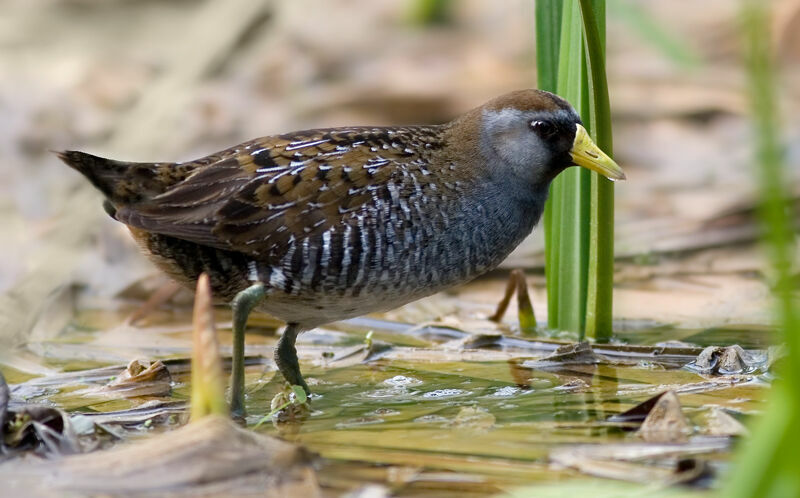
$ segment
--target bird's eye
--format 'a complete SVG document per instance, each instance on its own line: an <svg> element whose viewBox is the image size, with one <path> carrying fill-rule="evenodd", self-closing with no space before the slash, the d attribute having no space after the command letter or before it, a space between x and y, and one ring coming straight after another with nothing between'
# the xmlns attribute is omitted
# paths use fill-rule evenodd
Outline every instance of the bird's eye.
<svg viewBox="0 0 800 498"><path fill-rule="evenodd" d="M530 122L530 127L537 135L543 139L548 139L552 137L556 132L556 127L550 121L542 120L534 120Z"/></svg>

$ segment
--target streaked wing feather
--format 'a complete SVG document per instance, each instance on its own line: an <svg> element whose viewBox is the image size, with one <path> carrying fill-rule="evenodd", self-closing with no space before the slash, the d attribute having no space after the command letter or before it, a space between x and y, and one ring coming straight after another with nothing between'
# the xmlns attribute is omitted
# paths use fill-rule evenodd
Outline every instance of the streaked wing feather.
<svg viewBox="0 0 800 498"><path fill-rule="evenodd" d="M315 236L341 220L343 216L363 208L378 197L388 198L385 183L397 179L403 168L427 164L427 150L436 147L437 129L430 127L410 127L397 129L367 128L312 130L254 140L197 161L202 166L185 180L152 199L119 209L116 216L121 222L149 231L213 247L267 257L281 254L292 237L296 239Z"/></svg>

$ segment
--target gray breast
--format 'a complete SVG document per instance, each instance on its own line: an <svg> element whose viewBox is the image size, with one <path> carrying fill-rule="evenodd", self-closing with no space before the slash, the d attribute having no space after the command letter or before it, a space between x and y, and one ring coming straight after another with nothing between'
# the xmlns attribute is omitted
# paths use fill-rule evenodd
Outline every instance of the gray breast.
<svg viewBox="0 0 800 498"><path fill-rule="evenodd" d="M314 311L326 315L319 323L392 308L469 280L493 268L502 261L531 230L542 210L527 200L521 201L498 188L488 186L478 195L460 196L453 190L427 186L402 197L396 195L394 184L390 183L376 190L373 201L342 223L312 237L292 241L289 248L277 264L257 266L258 277L283 296L273 296L274 306L267 310L287 320L312 320Z"/></svg>

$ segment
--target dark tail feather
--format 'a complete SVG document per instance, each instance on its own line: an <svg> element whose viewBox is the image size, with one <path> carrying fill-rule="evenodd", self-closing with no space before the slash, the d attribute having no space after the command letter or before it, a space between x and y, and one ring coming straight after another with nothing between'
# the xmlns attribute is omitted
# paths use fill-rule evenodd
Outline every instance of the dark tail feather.
<svg viewBox="0 0 800 498"><path fill-rule="evenodd" d="M179 178L164 169L171 169L172 163L140 163L119 161L103 158L79 151L63 151L54 153L65 163L82 174L97 188L106 196L111 205L109 208L135 203L161 193Z"/></svg>
<svg viewBox="0 0 800 498"><path fill-rule="evenodd" d="M82 174L110 200L117 196L115 191L121 179L124 178L127 167L126 163L105 159L100 157L78 151L54 152L65 163Z"/></svg>

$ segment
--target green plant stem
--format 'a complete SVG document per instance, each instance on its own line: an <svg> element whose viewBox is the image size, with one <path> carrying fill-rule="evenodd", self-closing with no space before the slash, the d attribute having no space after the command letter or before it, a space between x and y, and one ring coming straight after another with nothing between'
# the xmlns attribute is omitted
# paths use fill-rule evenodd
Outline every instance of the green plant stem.
<svg viewBox="0 0 800 498"><path fill-rule="evenodd" d="M557 93L557 83L563 4L563 0L536 0L535 5L537 83L539 89ZM552 206L553 187L551 187L550 197L547 201L543 217L543 222L545 234L545 266L548 303L548 321L550 327L556 328L557 323L556 319L558 307L557 292L558 273L554 270L558 267L558 252L553 248L558 247L555 237L559 232L553 228L560 225L560 220L555 214L555 210Z"/></svg>
<svg viewBox="0 0 800 498"><path fill-rule="evenodd" d="M426 26L445 25L451 22L452 14L452 0L416 0L412 5L413 9L412 14L412 21L421 26Z"/></svg>
<svg viewBox="0 0 800 498"><path fill-rule="evenodd" d="M794 241L793 222L789 208L790 193L786 186L791 184L785 173L784 152L780 140L782 127L779 118L780 113L775 98L774 70L770 45L769 19L765 4L752 0L747 0L744 17L748 42L747 61L750 84L751 102L757 142L757 162L759 166L759 183L761 202L759 208L759 214L764 230L763 239L772 265L775 278L774 290L778 308L778 316L783 326L784 338L789 350L789 356L796 361L788 361L787 381L791 382L800 398L800 311L793 300L794 288L792 274Z"/></svg>
<svg viewBox="0 0 800 498"><path fill-rule="evenodd" d="M548 249L556 254L556 266L548 274L557 273L553 298L557 300L554 320L550 317L550 327L577 332L583 336L585 328L585 318L589 247L589 217L591 177L589 171L581 168L569 168L553 182L553 216L552 239ZM586 122L589 114L588 88L586 84L586 64L579 6L577 0L564 1L562 17L557 93L569 101Z"/></svg>
<svg viewBox="0 0 800 498"><path fill-rule="evenodd" d="M589 244L585 333L599 342L608 342L612 333L614 253L614 189L611 181L593 172L591 176L590 197ZM612 157L613 144L611 125L610 106L605 68L604 37L605 1L580 0L580 5L585 43L589 105L588 131L601 149Z"/></svg>
<svg viewBox="0 0 800 498"><path fill-rule="evenodd" d="M759 214L764 229L763 240L769 256L775 279L774 291L776 302L776 312L788 351L781 369L782 378L776 381L766 413L757 423L752 436L737 457L737 463L723 495L737 497L767 497L800 496L800 460L795 447L800 435L800 311L793 300L793 289L791 272L794 241L793 222L787 209L789 196L780 136L781 129L775 93L774 72L770 42L768 4L755 0L743 0L743 17L745 40L745 60L750 86L750 95L756 144L756 159L761 200Z"/></svg>
<svg viewBox="0 0 800 498"><path fill-rule="evenodd" d="M272 419L275 414L283 410L292 404L292 401L286 401L286 402L270 411L267 415L264 416L258 421L254 427L254 429L258 429L262 424Z"/></svg>
<svg viewBox="0 0 800 498"><path fill-rule="evenodd" d="M612 331L613 241L613 216L614 194L611 182L584 169L570 168L554 181L544 215L548 301L548 323L551 328L579 332L581 339L587 333L598 341L608 341ZM570 102L580 114L590 134L601 149L610 154L612 146L610 113L607 83L605 73L605 0L572 0L553 2L540 0L537 4L537 65L540 88L556 92ZM560 19L560 37L556 36L553 20ZM553 75L555 66L558 70L554 86ZM554 60L556 50L558 54L557 65Z"/></svg>
<svg viewBox="0 0 800 498"><path fill-rule="evenodd" d="M559 62L560 31L563 7L563 0L536 0L535 6L537 82L539 89L556 93Z"/></svg>
<svg viewBox="0 0 800 498"><path fill-rule="evenodd" d="M609 10L612 16L623 23L637 34L640 41L651 46L662 56L683 70L692 70L698 68L701 64L701 59L698 53L686 40L670 30L665 24L648 12L644 7L646 3L629 0L608 0Z"/></svg>
<svg viewBox="0 0 800 498"><path fill-rule="evenodd" d="M301 405L307 402L307 396L305 390L302 386L292 385L290 389L291 393L288 400L279 406L273 409L266 415L261 418L254 427L256 429L266 422L272 419L274 415L292 405ZM293 393L294 397L291 397Z"/></svg>

